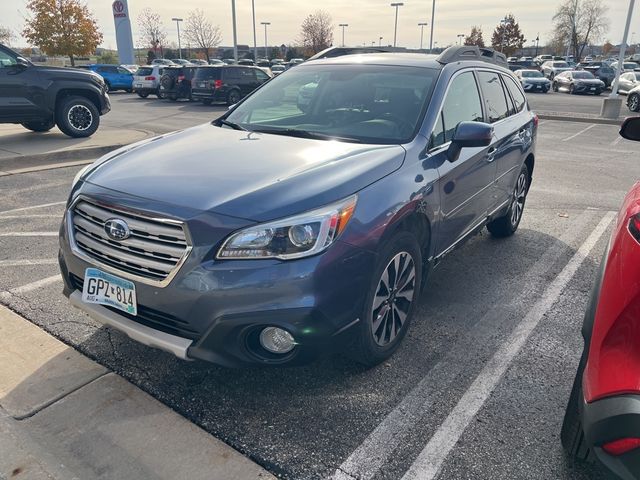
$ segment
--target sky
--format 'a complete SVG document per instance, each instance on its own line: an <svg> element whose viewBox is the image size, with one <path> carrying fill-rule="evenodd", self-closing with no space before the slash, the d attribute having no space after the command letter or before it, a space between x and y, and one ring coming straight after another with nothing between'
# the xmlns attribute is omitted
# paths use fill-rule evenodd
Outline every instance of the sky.
<svg viewBox="0 0 640 480"><path fill-rule="evenodd" d="M340 23L350 24L345 30L345 44L352 45L370 44L383 36L382 45L393 43L394 10L389 1L373 0L324 0L317 4L294 0L255 0L258 46L264 46L264 30L260 22L272 22L268 29L268 45L295 44L304 17L320 8L331 14L334 24L334 45L342 44ZM493 29L502 17L509 12L514 14L529 45L539 34L541 46L551 37L552 19L559 0L516 1L512 0L436 0L434 39L438 47L456 43L458 34L468 34L472 25L478 25L483 29L485 42L489 43ZM135 46L139 38L135 18L144 7L151 7L162 16L169 41L177 43L176 23L171 21L172 16L186 18L189 12L197 8L202 9L209 20L220 27L223 36L222 45L232 45L231 0L128 0ZM431 19L432 0L404 0L404 6L399 8L397 45L417 49L420 44L420 22L429 22L424 31L424 46L428 47ZM0 0L0 25L11 28L18 36L12 45L20 47L27 45L19 34L28 15L26 0ZM112 0L86 0L87 5L96 18L104 36L103 47L116 49L114 25L111 8ZM604 38L615 44L621 43L629 0L602 0L607 8L610 27ZM253 45L251 0L236 0L238 43ZM630 32L637 31L632 40L640 43L640 6L636 6L632 20Z"/></svg>

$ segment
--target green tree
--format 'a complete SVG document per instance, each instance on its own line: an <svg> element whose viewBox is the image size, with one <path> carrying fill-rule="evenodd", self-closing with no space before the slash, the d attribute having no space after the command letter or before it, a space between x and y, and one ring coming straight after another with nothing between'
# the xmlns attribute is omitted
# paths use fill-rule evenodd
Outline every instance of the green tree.
<svg viewBox="0 0 640 480"><path fill-rule="evenodd" d="M78 0L29 0L27 5L30 15L23 31L23 36L33 45L39 47L41 51L48 55L61 55L68 56L73 67L75 63L74 56L86 56L92 54L101 42L103 37L94 18L86 6Z"/></svg>
<svg viewBox="0 0 640 480"><path fill-rule="evenodd" d="M492 36L492 48L499 50L508 56L512 56L517 50L522 49L525 42L525 38L521 31L518 23L517 23L513 14L508 14L503 21L498 24L495 29Z"/></svg>
<svg viewBox="0 0 640 480"><path fill-rule="evenodd" d="M481 47L485 47L482 30L481 27L473 26L469 35L465 37L464 45L473 46L473 45Z"/></svg>

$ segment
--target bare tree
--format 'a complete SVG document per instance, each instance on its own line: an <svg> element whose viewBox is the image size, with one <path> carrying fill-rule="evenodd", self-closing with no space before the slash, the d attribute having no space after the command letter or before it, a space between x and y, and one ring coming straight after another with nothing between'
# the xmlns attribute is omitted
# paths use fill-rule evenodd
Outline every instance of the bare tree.
<svg viewBox="0 0 640 480"><path fill-rule="evenodd" d="M186 22L184 33L186 38L198 48L203 49L207 62L210 62L210 50L216 47L220 44L222 36L219 26L212 25L210 21L206 19L202 10L197 9L189 13Z"/></svg>
<svg viewBox="0 0 640 480"><path fill-rule="evenodd" d="M15 39L15 35L11 29L0 25L0 43L7 45L10 45L12 40Z"/></svg>
<svg viewBox="0 0 640 480"><path fill-rule="evenodd" d="M327 12L319 10L312 14L308 15L302 23L299 43L302 44L307 54L312 55L331 46L333 39L333 29L332 18Z"/></svg>
<svg viewBox="0 0 640 480"><path fill-rule="evenodd" d="M609 21L606 15L606 9L603 4L603 0L565 0L559 6L553 18L554 22L554 36L557 40L561 38L566 39L565 43L568 43L573 51L574 58L577 62L582 56L583 50L588 44L598 40L608 29Z"/></svg>
<svg viewBox="0 0 640 480"><path fill-rule="evenodd" d="M159 50L162 57L163 55L163 48L167 40L167 36L162 23L160 16L151 9L149 8L144 8L138 16L137 19L138 26L140 31L141 41L152 49L155 54Z"/></svg>

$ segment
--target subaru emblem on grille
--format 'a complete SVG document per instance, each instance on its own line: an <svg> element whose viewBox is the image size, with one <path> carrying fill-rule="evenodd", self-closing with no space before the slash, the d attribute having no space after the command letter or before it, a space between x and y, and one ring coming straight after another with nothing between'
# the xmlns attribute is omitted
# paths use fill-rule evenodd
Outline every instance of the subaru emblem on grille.
<svg viewBox="0 0 640 480"><path fill-rule="evenodd" d="M129 238L131 233L129 228L127 224L124 220L116 218L112 218L107 220L104 225L104 229L108 236L112 239L117 241L121 241Z"/></svg>

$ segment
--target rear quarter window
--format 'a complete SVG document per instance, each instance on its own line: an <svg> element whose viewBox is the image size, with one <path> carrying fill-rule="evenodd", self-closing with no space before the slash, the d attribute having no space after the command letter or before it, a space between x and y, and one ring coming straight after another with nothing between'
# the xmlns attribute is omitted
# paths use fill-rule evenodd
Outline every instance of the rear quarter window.
<svg viewBox="0 0 640 480"><path fill-rule="evenodd" d="M498 73L485 71L479 71L478 76L481 89L483 93L485 105L485 110L488 117L489 123L494 123L508 117L509 113L509 107L507 101L507 97L504 90Z"/></svg>
<svg viewBox="0 0 640 480"><path fill-rule="evenodd" d="M517 113L522 112L526 105L526 99L524 95L521 90L513 79L509 76L503 75L503 79L511 96L514 103L515 110Z"/></svg>
<svg viewBox="0 0 640 480"><path fill-rule="evenodd" d="M137 76L148 76L152 74L153 69L148 67L139 67L135 74Z"/></svg>
<svg viewBox="0 0 640 480"><path fill-rule="evenodd" d="M194 78L197 80L217 80L221 79L222 68L217 67L204 67L196 69L196 73Z"/></svg>

